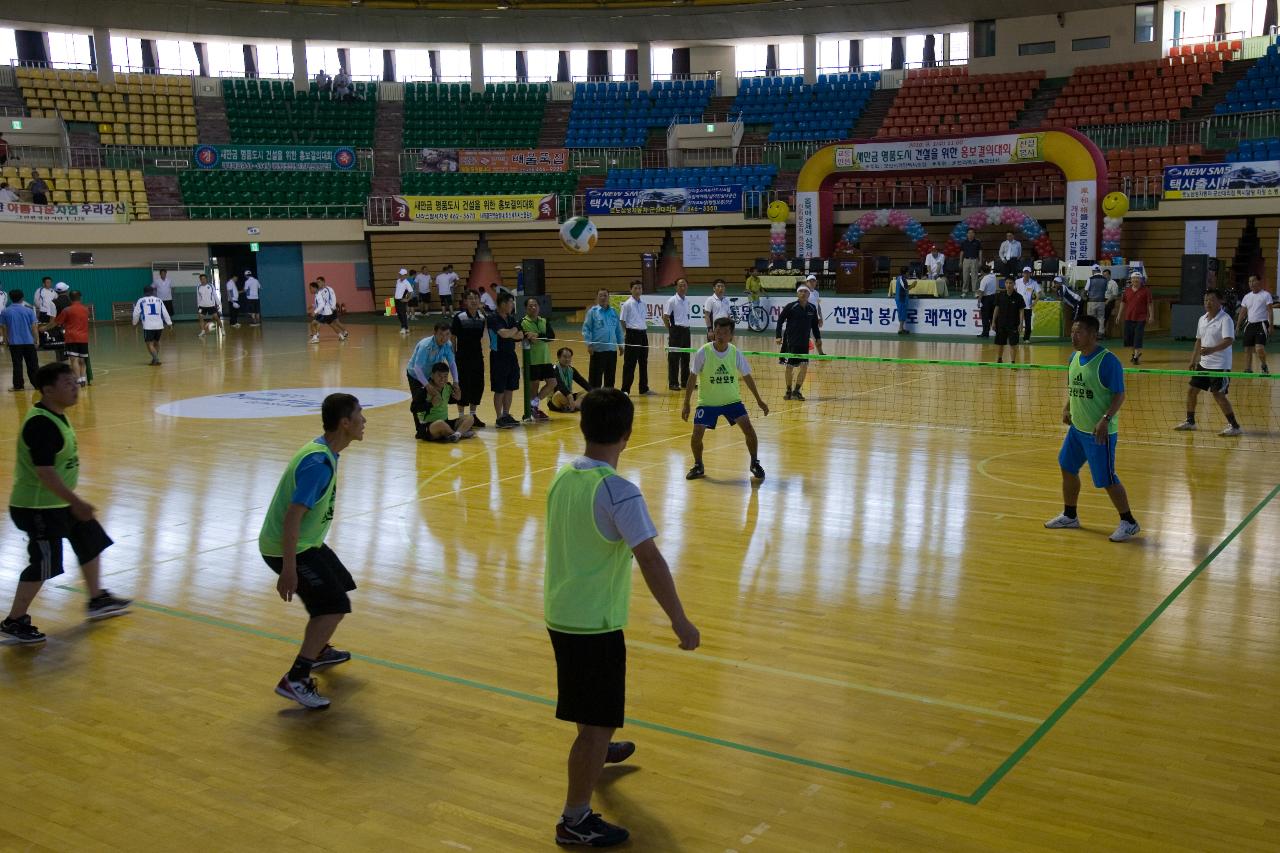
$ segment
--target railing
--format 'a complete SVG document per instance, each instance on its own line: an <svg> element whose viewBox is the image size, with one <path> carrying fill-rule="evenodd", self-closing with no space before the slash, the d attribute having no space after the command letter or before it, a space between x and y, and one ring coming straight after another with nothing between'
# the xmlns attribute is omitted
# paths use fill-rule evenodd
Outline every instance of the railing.
<svg viewBox="0 0 1280 853"><path fill-rule="evenodd" d="M1234 31L1230 32L1187 37L1187 36L1166 40L1165 45L1166 56L1172 48L1200 44L1210 44L1229 43L1233 41L1243 41L1247 36L1246 31Z"/></svg>
<svg viewBox="0 0 1280 853"><path fill-rule="evenodd" d="M743 114L741 110L734 112L713 112L709 111L693 114L681 114L673 115L672 119L668 126L668 130L675 125L729 122L742 122Z"/></svg>
<svg viewBox="0 0 1280 853"><path fill-rule="evenodd" d="M1102 126L1084 126L1077 129L1102 149L1111 149L1138 146L1201 144L1208 148L1230 148L1242 140L1280 135L1280 109L1247 113L1232 113L1214 114L1193 122L1162 121Z"/></svg>
<svg viewBox="0 0 1280 853"><path fill-rule="evenodd" d="M186 69L172 69L157 67L135 66L113 64L112 68L115 73L127 74L172 76L183 77L194 77L196 72Z"/></svg>
<svg viewBox="0 0 1280 853"><path fill-rule="evenodd" d="M27 60L19 60L15 58L10 60L10 65L16 68L39 68L55 70L67 70L96 71L96 66L90 63L60 62L46 62Z"/></svg>
<svg viewBox="0 0 1280 853"><path fill-rule="evenodd" d="M293 219L360 219L364 210L364 205L276 204L227 205L199 204L163 205L149 204L151 219L186 219L200 221L230 220Z"/></svg>

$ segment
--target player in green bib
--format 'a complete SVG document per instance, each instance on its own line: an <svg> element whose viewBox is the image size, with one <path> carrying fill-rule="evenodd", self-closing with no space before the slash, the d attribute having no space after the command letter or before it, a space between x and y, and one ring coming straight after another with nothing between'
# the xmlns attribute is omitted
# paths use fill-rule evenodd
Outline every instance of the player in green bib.
<svg viewBox="0 0 1280 853"><path fill-rule="evenodd" d="M450 381L451 375L450 366L445 362L438 362L432 368L423 391L425 410L414 415L418 421L418 437L426 441L454 442L475 437L473 427L474 419L469 415L463 414L454 420L448 417L450 403L460 401L460 396Z"/></svg>
<svg viewBox="0 0 1280 853"><path fill-rule="evenodd" d="M29 565L22 571L9 615L0 624L0 634L9 642L28 644L44 642L47 637L32 624L27 610L45 582L63 573L63 539L69 541L80 564L88 593L87 618L96 620L126 612L131 601L117 597L99 586L99 554L113 543L95 518L95 508L76 493L80 463L75 433L64 413L78 402L79 388L73 368L65 362L52 362L37 369L32 379L42 398L26 414L19 429L15 449L16 461L10 500L10 514L16 526L28 535Z"/></svg>
<svg viewBox="0 0 1280 853"><path fill-rule="evenodd" d="M618 461L631 435L634 413L632 401L618 389L592 389L582 400L580 426L586 443L584 454L559 469L548 490L545 541L544 617L556 659L558 690L556 717L577 724L577 736L569 752L567 796L555 839L558 844L606 847L622 843L630 836L626 829L607 823L590 809L591 797L605 763L622 761L634 752L634 743L610 741L615 730L623 726L625 709L626 649L622 630L627 624L634 555L650 592L666 614L683 650L693 650L701 643L698 630L686 617L666 562L655 542L656 530L638 487L617 474Z"/></svg>
<svg viewBox="0 0 1280 853"><path fill-rule="evenodd" d="M324 709L331 702L318 693L312 670L349 661L352 655L328 644L341 620L351 609L348 592L357 588L349 572L324 541L335 516L338 456L354 441L362 441L366 422L359 401L351 394L337 393L328 395L320 407L324 434L308 442L295 452L279 482L264 519L259 538L259 549L269 567L279 575L276 587L280 597L288 603L296 593L310 615L299 652L289 672L281 678L274 691L309 708Z"/></svg>
<svg viewBox="0 0 1280 853"><path fill-rule="evenodd" d="M1077 512L1077 503L1081 485L1078 471L1087 461L1095 487L1105 490L1120 516L1119 525L1109 538L1113 542L1124 542L1139 533L1140 527L1130 510L1126 491L1115 472L1115 463L1118 428L1117 414L1125 399L1123 369L1116 355L1098 345L1099 323L1095 316L1083 316L1072 325L1071 340L1075 350L1068 368L1068 395L1062 418L1068 429L1058 459L1062 471L1064 506L1062 513L1045 523L1046 529L1080 528Z"/></svg>
<svg viewBox="0 0 1280 853"><path fill-rule="evenodd" d="M702 458L705 429L715 429L719 418L723 416L730 425L737 425L741 428L750 457L750 473L757 480L765 479L765 472L758 460L758 439L742 399L740 385L744 383L751 392L764 415L769 415L769 408L757 390L748 362L732 343L734 335L734 321L726 316L715 320L712 330L712 341L705 344L694 354L689 368L693 377L687 386L681 415L683 420L689 421L693 392L697 390L698 400L691 441L694 464L686 476L689 481L705 476Z"/></svg>
<svg viewBox="0 0 1280 853"><path fill-rule="evenodd" d="M538 298L530 296L525 300L526 314L520 321L519 328L525 334L523 339L526 363L529 368L532 396L530 400L531 416L535 422L543 422L551 420L540 407L543 400L549 400L556 388L555 373L548 342L556 337L548 318L540 317L540 304Z"/></svg>

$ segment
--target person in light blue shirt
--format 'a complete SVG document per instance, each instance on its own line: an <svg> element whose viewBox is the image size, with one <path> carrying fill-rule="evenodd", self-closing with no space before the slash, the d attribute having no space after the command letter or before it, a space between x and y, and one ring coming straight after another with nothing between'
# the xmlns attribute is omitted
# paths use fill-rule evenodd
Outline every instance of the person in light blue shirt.
<svg viewBox="0 0 1280 853"><path fill-rule="evenodd" d="M433 367L442 361L448 365L454 388L460 387L453 343L451 339L450 324L446 322L437 322L434 327L434 334L424 338L418 342L406 366L406 377L412 397L410 413L415 415L420 411L426 411L426 389ZM419 426L415 417L415 435Z"/></svg>
<svg viewBox="0 0 1280 853"><path fill-rule="evenodd" d="M606 387L613 388L615 383L618 351L623 341L623 330L620 316L610 303L608 290L602 287L597 293L597 302L588 311L582 327L582 335L590 353L589 370L589 383L593 388Z"/></svg>
<svg viewBox="0 0 1280 853"><path fill-rule="evenodd" d="M36 345L37 325L38 321L35 311L24 302L24 292L18 288L8 292L9 304L0 313L0 321L12 360L12 382L11 391L21 391L25 389L23 377L23 367L25 363L27 377L31 380L33 387L38 388L35 378L35 373L39 366Z"/></svg>

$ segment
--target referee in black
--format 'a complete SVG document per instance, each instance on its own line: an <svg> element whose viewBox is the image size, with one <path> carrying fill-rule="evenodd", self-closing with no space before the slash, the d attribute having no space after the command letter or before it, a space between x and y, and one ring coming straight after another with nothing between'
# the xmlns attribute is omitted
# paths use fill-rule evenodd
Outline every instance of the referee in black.
<svg viewBox="0 0 1280 853"><path fill-rule="evenodd" d="M783 355L779 362L786 366L786 400L805 401L801 388L806 378L810 336L815 341L818 354L823 355L817 308L809 301L810 291L805 285L797 288L797 299L789 304L781 311L777 324L775 337ZM797 366L799 370L793 386L793 371Z"/></svg>
<svg viewBox="0 0 1280 853"><path fill-rule="evenodd" d="M682 390L688 385L689 377L690 353L687 351L691 345L690 328L690 310L687 296L688 282L685 278L678 278L676 282L676 294L667 300L662 317L669 333L668 344L668 386L671 391ZM681 349L686 351L675 351Z"/></svg>

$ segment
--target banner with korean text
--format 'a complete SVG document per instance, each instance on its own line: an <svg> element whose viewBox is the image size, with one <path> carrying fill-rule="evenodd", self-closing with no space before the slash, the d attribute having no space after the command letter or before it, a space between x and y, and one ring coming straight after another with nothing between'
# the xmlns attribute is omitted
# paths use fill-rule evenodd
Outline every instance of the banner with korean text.
<svg viewBox="0 0 1280 853"><path fill-rule="evenodd" d="M0 203L0 221L27 223L70 224L120 224L128 222L128 205L122 202L60 204L48 205L37 205L21 202Z"/></svg>
<svg viewBox="0 0 1280 853"><path fill-rule="evenodd" d="M1001 135L969 139L918 139L873 143L863 143L847 146L837 145L835 149L835 171L886 171L927 169L961 169L1043 162L1043 133Z"/></svg>
<svg viewBox="0 0 1280 853"><path fill-rule="evenodd" d="M347 147L219 145L197 145L193 150L193 160L197 168L203 170L250 171L351 171L359 164L355 148Z"/></svg>
<svg viewBox="0 0 1280 853"><path fill-rule="evenodd" d="M739 185L703 187L635 189L586 189L586 210L589 215L635 214L666 214L741 213L743 209L743 187Z"/></svg>
<svg viewBox="0 0 1280 853"><path fill-rule="evenodd" d="M556 194L501 196L395 196L392 217L398 222L484 222L556 220L558 206Z"/></svg>
<svg viewBox="0 0 1280 853"><path fill-rule="evenodd" d="M556 173L568 170L569 158L568 150L563 148L553 149L505 150L463 150L459 152L457 162L458 170L464 173Z"/></svg>
<svg viewBox="0 0 1280 853"><path fill-rule="evenodd" d="M1166 166L1163 171L1163 198L1172 200L1280 197L1280 161L1257 161L1253 162L1231 162Z"/></svg>

